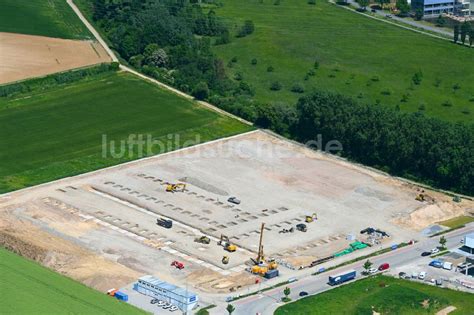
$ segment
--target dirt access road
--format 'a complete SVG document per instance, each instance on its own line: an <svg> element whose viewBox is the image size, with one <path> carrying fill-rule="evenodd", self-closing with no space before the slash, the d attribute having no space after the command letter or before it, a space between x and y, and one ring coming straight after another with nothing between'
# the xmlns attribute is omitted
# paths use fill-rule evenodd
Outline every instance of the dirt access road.
<svg viewBox="0 0 474 315"><path fill-rule="evenodd" d="M10 33L0 33L0 84L42 76L54 73L111 61L105 50L98 42L92 41L80 41Z"/></svg>

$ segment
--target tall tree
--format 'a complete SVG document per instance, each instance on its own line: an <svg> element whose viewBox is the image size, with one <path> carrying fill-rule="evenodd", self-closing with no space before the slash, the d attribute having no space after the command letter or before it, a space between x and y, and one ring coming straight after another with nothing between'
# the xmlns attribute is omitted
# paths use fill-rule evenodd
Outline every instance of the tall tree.
<svg viewBox="0 0 474 315"><path fill-rule="evenodd" d="M397 0L396 4L396 8L400 11L400 15L403 16L407 16L410 10L410 6L407 1L408 0Z"/></svg>
<svg viewBox="0 0 474 315"><path fill-rule="evenodd" d="M357 2L360 6L361 7L364 9L366 9L366 8L369 4L369 0L358 0Z"/></svg>
<svg viewBox="0 0 474 315"><path fill-rule="evenodd" d="M363 267L365 271L366 275L367 274L369 273L369 269L372 267L373 263L369 260L368 260L364 263Z"/></svg>
<svg viewBox="0 0 474 315"><path fill-rule="evenodd" d="M464 46L466 39L466 37L470 34L471 28L471 24L466 21L461 25L460 36L461 34L461 41Z"/></svg>
<svg viewBox="0 0 474 315"><path fill-rule="evenodd" d="M457 23L455 26L454 24L454 28L453 39L454 43L457 43L459 38L459 26Z"/></svg>
<svg viewBox="0 0 474 315"><path fill-rule="evenodd" d="M228 304L226 308L227 311L229 315L230 315L235 311L235 307L231 304Z"/></svg>
<svg viewBox="0 0 474 315"><path fill-rule="evenodd" d="M471 28L469 35L469 43L471 47L472 47L474 40L474 28Z"/></svg>

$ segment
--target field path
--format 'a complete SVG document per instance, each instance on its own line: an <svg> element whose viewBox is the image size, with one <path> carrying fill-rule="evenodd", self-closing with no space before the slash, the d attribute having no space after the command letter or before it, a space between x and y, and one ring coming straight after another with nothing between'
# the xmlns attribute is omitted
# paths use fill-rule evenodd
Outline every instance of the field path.
<svg viewBox="0 0 474 315"><path fill-rule="evenodd" d="M84 16L77 6L74 4L73 0L67 0L67 2L85 25L107 52L114 62L119 62L119 60L116 56L114 52L110 49L105 41L97 31L92 25ZM184 98L194 100L194 97L170 86L153 78L140 73L126 66L121 64L120 67L123 71L126 71L155 84ZM252 123L246 120L225 111L209 103L202 101L196 101L197 103L223 115L230 117L248 125L253 125Z"/></svg>

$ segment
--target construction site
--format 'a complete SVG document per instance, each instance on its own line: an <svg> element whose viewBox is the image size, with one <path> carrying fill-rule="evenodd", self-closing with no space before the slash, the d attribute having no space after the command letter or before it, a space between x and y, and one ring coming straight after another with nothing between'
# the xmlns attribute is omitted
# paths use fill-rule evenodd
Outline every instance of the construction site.
<svg viewBox="0 0 474 315"><path fill-rule="evenodd" d="M311 268L333 259L352 259L356 252L365 253L422 237L420 231L431 224L467 213L472 207L471 201L453 202L452 197L433 191L425 191L418 187L380 173L281 139L262 131L252 132L204 144L7 194L0 199L0 241L3 246L102 291L131 283L144 274L150 274L178 286L190 285L198 293L227 293L255 283L256 276L263 280L281 276L289 277L302 269Z"/></svg>

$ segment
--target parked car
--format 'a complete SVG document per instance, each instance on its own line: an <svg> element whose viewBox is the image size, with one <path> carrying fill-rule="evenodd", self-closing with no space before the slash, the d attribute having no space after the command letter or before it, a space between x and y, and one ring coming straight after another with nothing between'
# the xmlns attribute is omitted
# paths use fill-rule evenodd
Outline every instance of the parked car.
<svg viewBox="0 0 474 315"><path fill-rule="evenodd" d="M235 197L230 197L228 200L228 202L232 203L237 204L237 205L241 203L241 201Z"/></svg>
<svg viewBox="0 0 474 315"><path fill-rule="evenodd" d="M376 268L371 268L368 270L368 274L373 274L377 272L379 270Z"/></svg>
<svg viewBox="0 0 474 315"><path fill-rule="evenodd" d="M375 9L371 9L372 14L373 13L376 13L378 11Z"/></svg>
<svg viewBox="0 0 474 315"><path fill-rule="evenodd" d="M430 262L429 265L430 266L437 268L442 268L443 264L441 261L437 260L434 260Z"/></svg>
<svg viewBox="0 0 474 315"><path fill-rule="evenodd" d="M416 279L417 279L419 274L417 273L419 272L412 272L411 278Z"/></svg>
<svg viewBox="0 0 474 315"><path fill-rule="evenodd" d="M161 307L165 305L167 303L161 300L160 299L157 303L157 306Z"/></svg>
<svg viewBox="0 0 474 315"><path fill-rule="evenodd" d="M152 304L156 304L158 301L158 299L153 299L149 302Z"/></svg>
<svg viewBox="0 0 474 315"><path fill-rule="evenodd" d="M172 307L173 305L169 303L165 303L162 307L164 309L168 309Z"/></svg>
<svg viewBox="0 0 474 315"><path fill-rule="evenodd" d="M401 278L402 279L406 277L408 275L404 272L400 272L398 275L400 279Z"/></svg>
<svg viewBox="0 0 474 315"><path fill-rule="evenodd" d="M418 279L423 280L424 280L426 276L426 272L424 271L423 271L419 273L418 278Z"/></svg>
<svg viewBox="0 0 474 315"><path fill-rule="evenodd" d="M426 256L430 256L431 254L431 252L425 251L426 252L422 252L421 255L421 256L425 257Z"/></svg>
<svg viewBox="0 0 474 315"><path fill-rule="evenodd" d="M382 263L384 264L381 264L378 268L379 271L383 271L389 269L390 267L391 266L387 263Z"/></svg>
<svg viewBox="0 0 474 315"><path fill-rule="evenodd" d="M308 292L304 291L301 291L299 294L300 297L303 297L308 295Z"/></svg>
<svg viewBox="0 0 474 315"><path fill-rule="evenodd" d="M436 285L441 286L443 282L441 279L437 279L436 281Z"/></svg>
<svg viewBox="0 0 474 315"><path fill-rule="evenodd" d="M173 304L169 309L169 311L173 312L179 309L175 306Z"/></svg>
<svg viewBox="0 0 474 315"><path fill-rule="evenodd" d="M392 15L388 14L386 14L385 17L388 18L392 18Z"/></svg>
<svg viewBox="0 0 474 315"><path fill-rule="evenodd" d="M434 248L431 250L431 254L434 254L439 253L439 249L438 248Z"/></svg>

